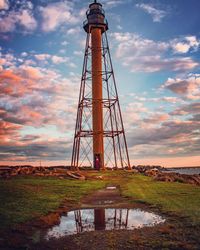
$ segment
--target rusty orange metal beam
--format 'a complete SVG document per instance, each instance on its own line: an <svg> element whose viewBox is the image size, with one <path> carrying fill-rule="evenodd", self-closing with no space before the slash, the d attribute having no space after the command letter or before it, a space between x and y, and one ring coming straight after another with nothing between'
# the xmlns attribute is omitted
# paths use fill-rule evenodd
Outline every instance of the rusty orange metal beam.
<svg viewBox="0 0 200 250"><path fill-rule="evenodd" d="M103 113L102 100L103 96L102 79L102 69L101 40L102 40L101 36L102 36L100 28L92 28L91 32L92 54L92 91L93 105L92 109L93 117L93 145L94 163L95 164L97 169L104 169L104 153L103 132ZM94 162L97 160L99 162Z"/></svg>

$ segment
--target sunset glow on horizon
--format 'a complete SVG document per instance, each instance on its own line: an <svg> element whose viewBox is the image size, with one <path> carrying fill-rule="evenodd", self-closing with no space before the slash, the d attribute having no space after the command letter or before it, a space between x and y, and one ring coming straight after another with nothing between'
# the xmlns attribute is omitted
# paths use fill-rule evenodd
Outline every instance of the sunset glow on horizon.
<svg viewBox="0 0 200 250"><path fill-rule="evenodd" d="M108 36L126 135L131 165L161 165L165 167L177 167L200 166L200 53L200 34L199 30L200 20L199 12L200 4L198 0L185 1L153 0L142 2L138 0L119 1L103 0L101 2L106 12L106 17L109 24ZM86 34L82 27L82 23L86 18L85 13L91 1L69 0L50 1L46 0L24 1L0 0L0 165L32 165L36 166L70 165L76 116L84 53Z"/></svg>

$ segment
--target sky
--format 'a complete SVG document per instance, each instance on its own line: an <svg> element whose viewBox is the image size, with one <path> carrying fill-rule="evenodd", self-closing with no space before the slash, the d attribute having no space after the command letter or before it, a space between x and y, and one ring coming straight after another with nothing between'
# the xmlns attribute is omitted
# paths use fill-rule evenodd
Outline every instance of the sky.
<svg viewBox="0 0 200 250"><path fill-rule="evenodd" d="M109 25L108 36L124 124L131 162L132 165L145 164L154 164L166 167L200 166L200 29L199 0L146 0L142 1L132 0L101 0ZM82 67L86 34L82 27L82 23L86 18L85 13L90 2L84 0L60 1L40 0L29 1L21 0L0 0L0 165L11 164L30 164L39 165L41 160L43 165L70 164Z"/></svg>

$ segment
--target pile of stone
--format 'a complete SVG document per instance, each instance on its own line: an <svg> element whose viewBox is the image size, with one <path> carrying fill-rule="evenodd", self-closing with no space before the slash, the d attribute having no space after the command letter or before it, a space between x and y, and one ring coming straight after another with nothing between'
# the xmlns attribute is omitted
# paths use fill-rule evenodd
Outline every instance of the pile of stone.
<svg viewBox="0 0 200 250"><path fill-rule="evenodd" d="M33 175L37 173L38 172L42 172L40 171L44 172L45 170L44 168L40 167L24 166L16 166L12 167L0 167L0 177L5 178L7 178L20 175Z"/></svg>
<svg viewBox="0 0 200 250"><path fill-rule="evenodd" d="M0 170L0 178L9 178L7 177L11 176L12 172L12 168L8 167L1 167Z"/></svg>
<svg viewBox="0 0 200 250"><path fill-rule="evenodd" d="M197 174L193 175L189 175L176 173L168 172L163 172L155 168L146 171L143 173L147 176L149 176L153 177L153 179L157 181L172 182L178 182L191 184L198 185L199 187L200 183L200 175Z"/></svg>
<svg viewBox="0 0 200 250"><path fill-rule="evenodd" d="M145 173L147 171L156 170L161 171L165 169L161 166L159 165L136 165L138 166L133 166L132 169L140 173Z"/></svg>
<svg viewBox="0 0 200 250"><path fill-rule="evenodd" d="M78 179L83 180L85 179L84 176L79 173L73 172L68 170L68 168L64 167L43 167L23 166L16 166L14 167L0 167L0 178L5 178L3 179L11 178L11 177L23 175L24 176L26 175L48 177L57 177L61 179L68 178Z"/></svg>

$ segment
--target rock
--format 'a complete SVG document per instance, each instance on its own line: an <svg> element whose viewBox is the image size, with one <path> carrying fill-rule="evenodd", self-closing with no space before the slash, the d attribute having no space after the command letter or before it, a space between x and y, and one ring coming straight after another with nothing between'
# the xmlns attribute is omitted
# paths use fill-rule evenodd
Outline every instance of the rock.
<svg viewBox="0 0 200 250"><path fill-rule="evenodd" d="M156 170L160 171L164 168L160 166L156 166L152 165L153 166L149 165L137 165L139 166L134 166L134 169L138 170L140 173L145 173L147 171L152 170Z"/></svg>
<svg viewBox="0 0 200 250"><path fill-rule="evenodd" d="M158 169L150 169L152 170L147 170L145 171L145 175L154 177L158 175L160 172Z"/></svg>
<svg viewBox="0 0 200 250"><path fill-rule="evenodd" d="M195 182L199 185L200 185L200 175L193 175L192 177Z"/></svg>
<svg viewBox="0 0 200 250"><path fill-rule="evenodd" d="M159 181L170 182L174 182L175 180L172 176L164 175L157 175L159 176L155 176L154 179L154 180Z"/></svg>
<svg viewBox="0 0 200 250"><path fill-rule="evenodd" d="M102 181L103 177L104 176L98 176L94 177L97 179L101 179Z"/></svg>
<svg viewBox="0 0 200 250"><path fill-rule="evenodd" d="M74 179L84 180L87 178L78 172L74 172L68 171L67 174L68 176Z"/></svg>

